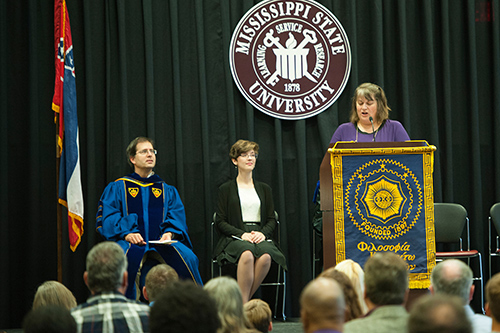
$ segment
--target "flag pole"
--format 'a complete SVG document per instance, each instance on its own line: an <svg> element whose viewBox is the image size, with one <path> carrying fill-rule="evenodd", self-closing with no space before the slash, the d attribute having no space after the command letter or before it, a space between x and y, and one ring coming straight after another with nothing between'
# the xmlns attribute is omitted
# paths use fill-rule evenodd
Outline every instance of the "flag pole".
<svg viewBox="0 0 500 333"><path fill-rule="evenodd" d="M57 119L56 130L56 201L57 209L56 207L57 213L57 278L58 282L62 283L62 274L63 276L62 267L62 206L59 202L58 197L59 199L59 184L60 162L60 158L58 142L58 133L57 131L59 127L58 121Z"/></svg>

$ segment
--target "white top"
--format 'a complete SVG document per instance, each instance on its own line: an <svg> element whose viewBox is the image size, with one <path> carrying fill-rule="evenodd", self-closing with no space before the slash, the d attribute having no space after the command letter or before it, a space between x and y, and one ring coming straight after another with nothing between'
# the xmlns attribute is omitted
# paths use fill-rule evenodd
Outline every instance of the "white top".
<svg viewBox="0 0 500 333"><path fill-rule="evenodd" d="M240 201L242 213L242 218L243 222L261 222L261 218L260 213L261 203L256 191L255 188L244 188L238 187L238 190Z"/></svg>

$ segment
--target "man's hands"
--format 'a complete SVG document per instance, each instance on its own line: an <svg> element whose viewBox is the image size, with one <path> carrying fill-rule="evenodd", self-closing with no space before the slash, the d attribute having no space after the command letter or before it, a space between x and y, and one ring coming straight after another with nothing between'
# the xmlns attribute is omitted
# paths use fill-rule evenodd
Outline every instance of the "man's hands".
<svg viewBox="0 0 500 333"><path fill-rule="evenodd" d="M163 234L160 240L161 241L170 241L172 238L172 233L170 232L165 232L167 233Z"/></svg>
<svg viewBox="0 0 500 333"><path fill-rule="evenodd" d="M131 244L140 245L146 245L146 243L140 233L131 233L125 236L125 240L131 243Z"/></svg>
<svg viewBox="0 0 500 333"><path fill-rule="evenodd" d="M249 233L245 233L240 237L244 240L253 243L257 244L265 240L265 235L262 233L258 231L253 231Z"/></svg>
<svg viewBox="0 0 500 333"><path fill-rule="evenodd" d="M140 245L146 245L146 243L140 233L131 233L125 236L125 240L131 243L131 244ZM163 234L161 239L159 240L162 241L168 241L172 240L172 233L170 232L166 232L168 233Z"/></svg>

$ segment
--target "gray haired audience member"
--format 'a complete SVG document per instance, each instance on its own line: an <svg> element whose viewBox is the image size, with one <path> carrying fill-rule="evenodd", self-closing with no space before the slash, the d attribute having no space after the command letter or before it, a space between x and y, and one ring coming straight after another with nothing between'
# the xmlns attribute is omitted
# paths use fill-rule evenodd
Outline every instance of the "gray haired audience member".
<svg viewBox="0 0 500 333"><path fill-rule="evenodd" d="M500 273L497 273L490 279L486 285L486 302L485 306L486 314L492 318L492 327L491 332L500 332Z"/></svg>
<svg viewBox="0 0 500 333"><path fill-rule="evenodd" d="M45 305L34 308L25 316L23 323L23 329L25 333L77 333L77 326L75 321L69 310L65 306L50 304L49 305Z"/></svg>
<svg viewBox="0 0 500 333"><path fill-rule="evenodd" d="M221 276L212 279L205 284L204 288L216 302L219 318L221 322L221 326L217 332L220 333L236 333L259 332L252 328L243 310L243 300L240 288L235 279L225 276Z"/></svg>
<svg viewBox="0 0 500 333"><path fill-rule="evenodd" d="M138 332L149 331L149 306L129 299L124 296L128 286L127 259L121 247L115 242L107 241L96 245L87 253L86 270L84 274L84 280L90 291L91 295L86 302L74 308L71 312L77 324L79 332Z"/></svg>
<svg viewBox="0 0 500 333"><path fill-rule="evenodd" d="M59 305L64 307L69 310L77 306L76 298L68 288L58 281L54 281L50 280L43 283L38 287L34 297L33 305L33 309L43 306L48 305Z"/></svg>
<svg viewBox="0 0 500 333"><path fill-rule="evenodd" d="M320 277L309 282L303 290L300 297L301 315L301 320L305 333L322 332L342 332L344 320L345 304L343 293L339 284L331 278Z"/></svg>
<svg viewBox="0 0 500 333"><path fill-rule="evenodd" d="M152 333L175 333L179 332L186 333L216 333L220 325L216 303L204 289L190 281L175 281L168 286L165 291L158 296L151 309L150 318L150 327Z"/></svg>
<svg viewBox="0 0 500 333"><path fill-rule="evenodd" d="M459 297L444 295L425 295L416 300L411 310L408 325L408 333L472 333L472 328L471 323L466 315L462 302Z"/></svg>
<svg viewBox="0 0 500 333"><path fill-rule="evenodd" d="M170 266L166 264L158 264L151 269L146 276L145 282L145 286L143 288L143 294L145 299L149 301L150 306L152 306L154 302L161 293L171 284L179 279L177 272Z"/></svg>
<svg viewBox="0 0 500 333"><path fill-rule="evenodd" d="M438 295L442 294L456 296L460 298L464 307L467 316L472 324L473 332L477 333L484 332L491 332L492 322L491 318L481 314L475 314L469 304L473 297L474 291L475 289L473 283L473 273L469 266L460 260L454 259L449 259L437 264L434 268L431 274L431 284L430 288L431 294Z"/></svg>
<svg viewBox="0 0 500 333"><path fill-rule="evenodd" d="M244 310L247 317L249 321L255 329L262 333L266 333L272 330L273 327L272 322L272 312L267 302L260 299L252 299L244 304Z"/></svg>
<svg viewBox="0 0 500 333"><path fill-rule="evenodd" d="M378 252L368 259L364 267L365 297L365 302L369 311L365 317L352 320L344 325L344 332L383 333L389 332L394 333L407 333L407 326L408 314L403 305L406 299L408 288L408 279L407 264L401 257L394 253L390 252Z"/></svg>

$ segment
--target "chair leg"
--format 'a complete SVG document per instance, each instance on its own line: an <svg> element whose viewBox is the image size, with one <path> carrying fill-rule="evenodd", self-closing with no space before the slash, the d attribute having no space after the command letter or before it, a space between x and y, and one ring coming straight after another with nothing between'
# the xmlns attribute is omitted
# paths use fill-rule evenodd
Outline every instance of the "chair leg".
<svg viewBox="0 0 500 333"><path fill-rule="evenodd" d="M286 272L287 271L283 270L283 286L282 284L283 289L282 306L282 317L283 321L286 321L285 309L286 291Z"/></svg>
<svg viewBox="0 0 500 333"><path fill-rule="evenodd" d="M312 232L312 251L313 255L312 262L312 278L314 279L316 276L316 233L314 229Z"/></svg>
<svg viewBox="0 0 500 333"><path fill-rule="evenodd" d="M275 295L274 317L276 319L277 319L279 296L280 296L279 291L280 285L283 289L282 300L281 313L283 321L287 320L286 319L285 312L286 289L286 271L279 265L277 265L278 270L277 275Z"/></svg>
<svg viewBox="0 0 500 333"><path fill-rule="evenodd" d="M491 216L488 222L488 250L489 268L489 278L491 279L492 274L491 255Z"/></svg>
<svg viewBox="0 0 500 333"><path fill-rule="evenodd" d="M275 316L276 316L278 308L279 293L281 269L279 268L282 268L278 265L277 279L275 295L275 305L274 310Z"/></svg>
<svg viewBox="0 0 500 333"><path fill-rule="evenodd" d="M485 314L484 305L484 286L483 275L482 264L482 260L481 253L477 253L479 254L478 259L479 259L479 263L480 277L479 276L480 281L481 299L481 309L483 314Z"/></svg>

